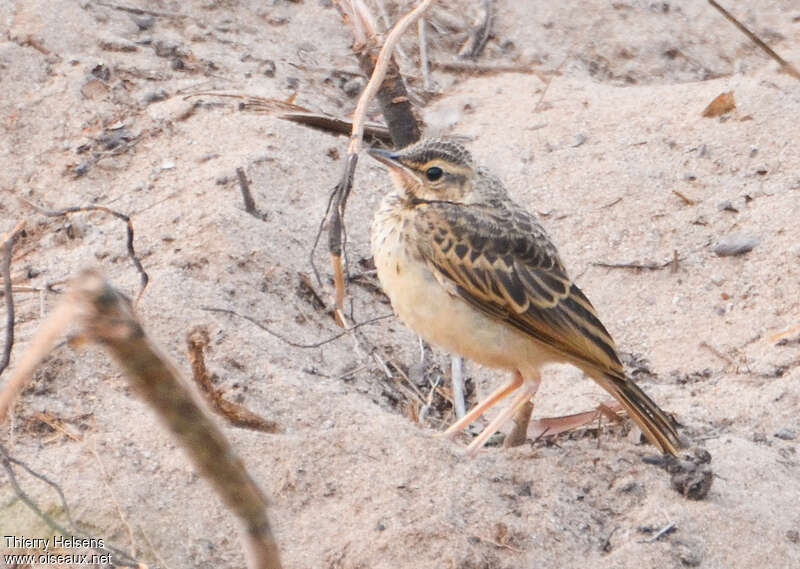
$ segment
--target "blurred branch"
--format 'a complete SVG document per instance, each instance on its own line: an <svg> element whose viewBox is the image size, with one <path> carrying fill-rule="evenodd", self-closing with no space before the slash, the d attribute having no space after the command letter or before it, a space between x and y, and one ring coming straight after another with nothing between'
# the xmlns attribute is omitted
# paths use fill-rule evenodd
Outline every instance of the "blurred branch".
<svg viewBox="0 0 800 569"><path fill-rule="evenodd" d="M180 380L174 368L151 342L133 313L132 305L126 297L117 291L95 271L84 271L72 283L54 312L37 334L8 384L0 394L0 422L4 418L14 396L28 383L37 365L48 353L55 340L77 315L86 339L104 346L125 371L131 384L154 409L183 447L196 467L208 480L222 499L242 523L242 535L249 567L253 569L281 569L281 564L266 512L267 500L247 471L221 431Z"/></svg>

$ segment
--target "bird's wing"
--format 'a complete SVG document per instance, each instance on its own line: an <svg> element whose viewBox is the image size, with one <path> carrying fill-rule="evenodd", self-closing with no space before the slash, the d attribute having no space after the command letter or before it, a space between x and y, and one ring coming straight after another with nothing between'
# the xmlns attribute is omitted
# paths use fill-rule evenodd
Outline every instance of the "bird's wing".
<svg viewBox="0 0 800 569"><path fill-rule="evenodd" d="M591 303L567 275L552 244L542 228L530 214L510 203L501 208L433 201L417 205L416 228L422 235L420 253L439 282L447 289L482 311L506 322L560 353L580 366L615 375L622 373L622 366L617 356L614 341L598 318Z"/></svg>

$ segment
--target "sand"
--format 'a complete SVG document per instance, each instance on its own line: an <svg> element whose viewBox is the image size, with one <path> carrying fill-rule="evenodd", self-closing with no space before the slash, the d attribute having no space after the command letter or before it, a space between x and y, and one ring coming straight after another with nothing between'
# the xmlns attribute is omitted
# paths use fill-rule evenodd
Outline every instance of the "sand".
<svg viewBox="0 0 800 569"><path fill-rule="evenodd" d="M800 567L800 418L800 331L774 338L800 324L799 124L800 86L705 2L494 3L495 31L479 63L524 65L553 77L507 72L481 76L433 68L434 96L420 111L430 133L465 136L476 159L499 174L517 200L540 215L577 283L592 300L642 386L683 424L682 433L711 452L716 479L706 500L692 502L675 493L665 472L641 460L655 452L625 428L608 426L512 449L488 447L471 461L459 455L466 442L433 438L454 418L450 404L439 394L422 421L415 388L426 398L436 380L449 392L449 355L433 348L421 369L418 338L394 318L363 327L366 339L391 366L392 379L347 336L312 349L294 348L242 319L202 310L210 305L245 313L297 343L315 343L340 331L299 283L303 272L327 303L331 273L324 247L314 257L324 281L318 285L308 258L330 190L339 177L347 141L267 116L238 110L238 101L199 93L213 91L276 98L344 117L352 112L359 83L350 30L329 2L161 1L112 2L17 0L0 5L0 232L27 221L12 267L15 285L51 292L18 292L12 369L69 279L85 266L98 267L122 292L136 296L140 278L125 253L125 225L101 212L48 219L19 202L18 197L51 208L103 204L133 217L136 250L152 280L136 309L143 324L187 378L186 335L195 325L207 328L212 342L206 360L225 396L280 424L281 434L263 434L225 426L225 432L271 501L270 514L287 569L458 569L691 567L752 569ZM152 567L243 567L235 522L105 352L59 345L0 430L0 440L13 456L59 483L81 530L113 542ZM370 271L368 220L390 183L381 165L363 157L347 212L349 269L357 278L347 289L358 322L392 312ZM786 59L800 64L800 8L786 0L729 8ZM550 368L536 399L535 418L584 411L605 398L600 390L573 368ZM442 7L431 19L431 60L452 60L464 36L445 32L447 23L469 25L478 1ZM15 495L5 474L0 474L0 535L53 535ZM46 512L66 521L54 490L20 472L20 483ZM505 379L502 374L467 363L471 404ZM414 33L403 40L402 68L416 94L422 90ZM750 253L718 257L714 246L733 234L758 242ZM245 169L263 220L245 213L235 171ZM732 90L737 107L719 118L700 116L712 99ZM158 13L140 16L111 6L135 5ZM386 3L393 21L411 3ZM653 265L656 269L608 268L596 263Z"/></svg>

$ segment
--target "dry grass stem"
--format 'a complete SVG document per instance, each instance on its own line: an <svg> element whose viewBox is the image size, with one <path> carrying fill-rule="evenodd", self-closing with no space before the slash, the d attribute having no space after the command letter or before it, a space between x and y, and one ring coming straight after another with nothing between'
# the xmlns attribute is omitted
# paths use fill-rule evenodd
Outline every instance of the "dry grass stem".
<svg viewBox="0 0 800 569"><path fill-rule="evenodd" d="M780 65L782 71L799 80L800 80L800 72L795 66L784 59L779 55L754 33L714 0L708 0L711 5L716 9L727 19L748 37L752 41Z"/></svg>
<svg viewBox="0 0 800 569"><path fill-rule="evenodd" d="M214 411L225 418L232 425L257 431L271 433L276 433L282 431L275 422L264 419L243 406L223 398L221 391L215 388L205 363L204 353L209 343L209 334L204 328L196 328L187 334L188 355L194 381L198 385L206 400Z"/></svg>
<svg viewBox="0 0 800 569"><path fill-rule="evenodd" d="M74 213L98 211L107 213L125 222L126 226L126 247L127 253L133 264L140 276L140 289L134 303L138 303L145 291L149 281L149 277L135 251L134 244L134 229L133 224L129 216L104 206L95 205L85 206L75 206L66 208L59 210L49 210L36 205L26 200L20 198L21 202L48 217L58 217L67 216Z"/></svg>

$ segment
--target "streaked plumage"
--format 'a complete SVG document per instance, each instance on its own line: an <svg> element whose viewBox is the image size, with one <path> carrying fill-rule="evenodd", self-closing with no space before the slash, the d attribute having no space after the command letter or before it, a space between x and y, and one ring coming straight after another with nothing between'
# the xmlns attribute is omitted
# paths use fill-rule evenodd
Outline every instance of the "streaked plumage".
<svg viewBox="0 0 800 569"><path fill-rule="evenodd" d="M379 278L399 318L427 340L484 365L513 370L514 378L448 431L458 432L507 393L520 390L508 409L486 429L494 430L536 392L541 366L549 362L567 362L579 367L621 402L652 443L664 452L675 453L679 438L668 416L625 375L614 343L588 299L569 278L555 248L536 218L511 200L501 181L474 162L466 148L454 142L431 138L396 153L372 150L372 155L389 166L397 189L385 197L372 225L372 247ZM469 449L474 452L491 433L484 432Z"/></svg>

